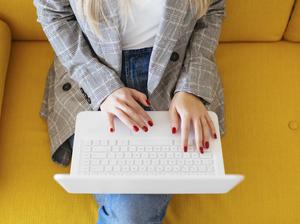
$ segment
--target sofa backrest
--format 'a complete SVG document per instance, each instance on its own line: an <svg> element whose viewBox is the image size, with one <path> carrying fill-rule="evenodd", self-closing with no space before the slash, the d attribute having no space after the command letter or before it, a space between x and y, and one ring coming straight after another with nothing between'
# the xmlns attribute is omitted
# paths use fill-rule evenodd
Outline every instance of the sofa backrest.
<svg viewBox="0 0 300 224"><path fill-rule="evenodd" d="M222 29L220 40L223 41L274 41L281 40L289 22L295 0L226 0L226 15ZM0 19L4 20L10 26L14 40L47 40L40 26L36 20L36 11L33 5L33 0L0 0ZM289 34L287 38L294 36L295 35ZM290 33L294 31L297 27L295 26ZM299 16L295 19L299 20Z"/></svg>

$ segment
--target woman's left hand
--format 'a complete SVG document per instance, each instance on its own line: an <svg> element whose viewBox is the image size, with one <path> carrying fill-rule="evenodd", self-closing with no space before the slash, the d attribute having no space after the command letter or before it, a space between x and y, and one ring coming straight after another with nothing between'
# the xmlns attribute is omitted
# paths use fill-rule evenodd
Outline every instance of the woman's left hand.
<svg viewBox="0 0 300 224"><path fill-rule="evenodd" d="M187 92L176 92L171 102L169 109L170 116L171 122L172 133L175 134L178 129L179 125L179 121L181 121L180 125L181 129L181 141L182 147L186 153L188 149L188 140L190 129L190 125L192 121L194 129L196 146L202 154L204 152L203 148L209 149L209 137L210 135L215 138L217 138L216 131L213 123L210 117L206 108L199 98L192 94Z"/></svg>

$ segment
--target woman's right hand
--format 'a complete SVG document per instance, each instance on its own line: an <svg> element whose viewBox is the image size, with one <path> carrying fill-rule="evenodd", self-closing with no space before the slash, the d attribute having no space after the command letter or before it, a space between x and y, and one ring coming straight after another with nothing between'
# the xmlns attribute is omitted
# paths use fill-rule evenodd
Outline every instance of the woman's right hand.
<svg viewBox="0 0 300 224"><path fill-rule="evenodd" d="M104 100L100 106L101 111L106 112L108 118L109 124L109 129L112 133L115 129L114 120L114 116L116 116L129 128L137 132L141 127L146 133L148 130L147 124L152 127L153 121L143 108L138 102L139 102L146 106L151 105L145 94L135 89L130 88L126 87L122 87L112 92L105 100Z"/></svg>

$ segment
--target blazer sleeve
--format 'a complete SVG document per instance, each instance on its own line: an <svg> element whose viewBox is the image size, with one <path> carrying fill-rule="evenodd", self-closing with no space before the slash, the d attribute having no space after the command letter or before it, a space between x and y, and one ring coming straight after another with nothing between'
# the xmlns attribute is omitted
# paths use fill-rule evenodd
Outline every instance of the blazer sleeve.
<svg viewBox="0 0 300 224"><path fill-rule="evenodd" d="M174 94L179 91L189 92L197 96L205 104L210 104L217 93L221 81L218 73L214 55L218 42L221 30L221 26L225 15L225 0L213 0L208 8L207 13L198 19L195 26L188 44L186 53L181 72L174 90Z"/></svg>
<svg viewBox="0 0 300 224"><path fill-rule="evenodd" d="M41 25L56 55L62 64L69 71L71 78L79 84L91 99L91 103L93 110L98 110L102 102L110 93L124 85L120 78L115 71L102 63L89 45L89 44L80 28L79 24L70 5L69 0L34 0L34 5L37 10L37 20Z"/></svg>

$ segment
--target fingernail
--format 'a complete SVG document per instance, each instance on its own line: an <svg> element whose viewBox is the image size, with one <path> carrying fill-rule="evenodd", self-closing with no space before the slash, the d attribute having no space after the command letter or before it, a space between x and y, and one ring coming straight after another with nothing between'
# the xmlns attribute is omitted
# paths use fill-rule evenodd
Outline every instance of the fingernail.
<svg viewBox="0 0 300 224"><path fill-rule="evenodd" d="M204 153L203 147L200 147L200 153L204 154L202 153Z"/></svg>
<svg viewBox="0 0 300 224"><path fill-rule="evenodd" d="M153 122L149 120L148 123L150 126L153 126Z"/></svg>
<svg viewBox="0 0 300 224"><path fill-rule="evenodd" d="M149 129L145 126L142 127L145 132L149 131L147 130Z"/></svg>
<svg viewBox="0 0 300 224"><path fill-rule="evenodd" d="M133 127L135 132L136 130L136 132L140 129L138 127L134 125Z"/></svg>
<svg viewBox="0 0 300 224"><path fill-rule="evenodd" d="M214 138L217 139L217 136L215 132L214 134Z"/></svg>
<svg viewBox="0 0 300 224"><path fill-rule="evenodd" d="M115 130L112 128L110 128L110 132L113 132Z"/></svg>
<svg viewBox="0 0 300 224"><path fill-rule="evenodd" d="M208 148L209 148L209 142L207 140L205 143L205 147Z"/></svg>
<svg viewBox="0 0 300 224"><path fill-rule="evenodd" d="M187 152L187 146L184 146L184 152Z"/></svg>
<svg viewBox="0 0 300 224"><path fill-rule="evenodd" d="M172 133L175 134L177 130L176 129L175 127L172 127Z"/></svg>
<svg viewBox="0 0 300 224"><path fill-rule="evenodd" d="M150 101L147 99L146 98L146 102L149 106L150 105Z"/></svg>

